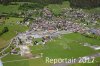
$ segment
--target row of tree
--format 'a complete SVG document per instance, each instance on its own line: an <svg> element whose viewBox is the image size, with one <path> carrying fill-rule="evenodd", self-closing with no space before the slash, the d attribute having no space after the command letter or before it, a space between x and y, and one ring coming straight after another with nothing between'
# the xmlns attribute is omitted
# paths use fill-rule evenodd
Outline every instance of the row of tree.
<svg viewBox="0 0 100 66"><path fill-rule="evenodd" d="M11 2L34 2L44 4L51 4L49 3L54 4L58 4L63 2L64 1L69 1L71 5L71 6L82 7L95 7L100 6L100 0L0 0L0 3L6 5L10 3Z"/></svg>
<svg viewBox="0 0 100 66"><path fill-rule="evenodd" d="M10 3L10 0L0 0L0 4L7 5Z"/></svg>
<svg viewBox="0 0 100 66"><path fill-rule="evenodd" d="M95 7L100 6L100 0L69 0L71 5L71 6L80 7Z"/></svg>
<svg viewBox="0 0 100 66"><path fill-rule="evenodd" d="M11 2L32 2L44 4L49 4L47 3L56 4L61 3L65 0L0 0L0 3L6 5L7 5Z"/></svg>

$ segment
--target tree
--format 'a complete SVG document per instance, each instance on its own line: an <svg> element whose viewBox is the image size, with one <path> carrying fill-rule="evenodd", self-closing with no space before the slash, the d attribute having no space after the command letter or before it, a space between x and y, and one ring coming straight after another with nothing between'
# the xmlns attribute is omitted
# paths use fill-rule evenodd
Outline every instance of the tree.
<svg viewBox="0 0 100 66"><path fill-rule="evenodd" d="M0 2L4 5L8 5L10 2L10 0L0 0Z"/></svg>
<svg viewBox="0 0 100 66"><path fill-rule="evenodd" d="M47 0L51 3L54 4L58 4L63 2L63 0Z"/></svg>
<svg viewBox="0 0 100 66"><path fill-rule="evenodd" d="M100 0L69 0L71 5L71 6L82 7L95 7L100 6Z"/></svg>
<svg viewBox="0 0 100 66"><path fill-rule="evenodd" d="M9 31L8 27L4 27L2 30L2 32L0 32L0 36Z"/></svg>
<svg viewBox="0 0 100 66"><path fill-rule="evenodd" d="M9 31L8 28L9 27L4 27L4 30L3 28L2 33L5 33Z"/></svg>

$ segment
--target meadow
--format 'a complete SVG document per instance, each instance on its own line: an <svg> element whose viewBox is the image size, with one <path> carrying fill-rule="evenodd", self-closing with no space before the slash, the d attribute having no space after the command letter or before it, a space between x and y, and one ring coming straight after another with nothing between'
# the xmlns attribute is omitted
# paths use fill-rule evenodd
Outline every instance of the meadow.
<svg viewBox="0 0 100 66"><path fill-rule="evenodd" d="M22 18L8 17L10 18L5 20L5 24L0 25L0 33L4 27L8 27L9 31L8 32L3 34L3 35L0 36L0 48L1 48L7 45L7 44L10 40L11 39L15 36L16 36L16 32L22 32L27 30L29 28L26 26L19 25L16 23L23 20L23 18ZM20 28L21 28L21 29L20 30Z"/></svg>
<svg viewBox="0 0 100 66"><path fill-rule="evenodd" d="M56 38L53 40L46 43L46 45L39 45L30 47L31 49L31 51L33 55L36 54L34 55L41 53L43 53L43 57L38 59L32 59L21 61L12 62L4 63L4 66L9 66L7 65L12 66L23 66L21 65L28 66L33 66L33 65L37 66L35 65L40 66L49 66L53 64L45 63L45 59L46 57L55 58L73 58L71 57L76 58L81 57L97 53L98 52L100 51L97 51L91 48L87 47L84 46L79 43L82 43L87 42L91 44L92 41L92 45L97 44L95 45L100 45L97 43L100 43L100 41L98 40L93 39L85 37L80 34L76 33L70 33L72 34L68 34L62 35L61 40L60 38ZM20 60L25 59L24 57L20 57L18 54L18 56L14 55L9 55L2 59L3 62L16 60ZM86 64L87 66L89 65L87 64ZM18 63L17 65L15 64ZM82 65L84 66L83 63ZM96 64L95 62L94 64ZM87 40L84 40L85 39Z"/></svg>

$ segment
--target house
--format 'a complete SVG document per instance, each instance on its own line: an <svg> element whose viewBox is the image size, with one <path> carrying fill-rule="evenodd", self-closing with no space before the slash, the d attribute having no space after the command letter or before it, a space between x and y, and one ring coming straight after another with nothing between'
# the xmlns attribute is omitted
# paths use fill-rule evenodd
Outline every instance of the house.
<svg viewBox="0 0 100 66"><path fill-rule="evenodd" d="M89 31L93 34L100 35L100 29L99 28L97 29L92 29Z"/></svg>
<svg viewBox="0 0 100 66"><path fill-rule="evenodd" d="M18 38L19 37L20 38L24 45L32 45L32 37L23 33L24 34L19 34Z"/></svg>

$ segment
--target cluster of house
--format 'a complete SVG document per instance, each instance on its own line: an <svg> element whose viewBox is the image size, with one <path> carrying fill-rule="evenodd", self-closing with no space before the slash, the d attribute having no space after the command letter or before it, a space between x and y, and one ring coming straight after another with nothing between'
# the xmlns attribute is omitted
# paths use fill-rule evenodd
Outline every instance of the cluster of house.
<svg viewBox="0 0 100 66"><path fill-rule="evenodd" d="M82 9L67 8L62 8L62 11L60 16L59 17L53 16L55 15L51 12L53 11L51 10L47 7L44 8L44 9L29 11L27 11L26 15L27 13L32 15L33 14L37 12L41 13L41 16L36 18L35 19L32 23L31 25L29 21L27 21L26 20L25 25L29 25L30 26L30 30L38 31L49 30L49 31L54 30L68 30L74 32L79 32L83 33L87 31L87 30L92 31L94 31L88 28L89 27L85 27L83 26L85 25L89 25L93 24L94 25L100 22L96 22L100 19L100 14L96 13L91 14L89 13L84 12ZM95 29L96 33L94 34L97 34L99 30ZM78 22L79 22L80 20L80 23L75 23ZM82 25L83 23L84 25ZM84 24L85 23L87 24Z"/></svg>
<svg viewBox="0 0 100 66"><path fill-rule="evenodd" d="M62 15L64 15L66 17L68 17L66 18L72 21L79 20L81 20L81 22L86 22L88 26L89 25L96 25L96 24L100 25L100 23L97 21L100 20L100 13L94 13L92 14L84 12L82 9L75 9L69 8L65 8L64 10L63 8ZM91 33L93 33L97 35L100 35L100 29L99 31L100 27L94 28L95 27L90 27L93 28L88 31Z"/></svg>
<svg viewBox="0 0 100 66"><path fill-rule="evenodd" d="M23 33L19 33L13 40L13 44L17 47L13 49L11 53L11 54L15 54L17 53L23 55L21 56L27 55L27 57L32 57L32 55L28 46L38 45L40 44L44 45L48 40L50 40L55 37L59 37L61 35L59 34L64 34L72 32L84 33L88 33L86 32L90 31L92 32L100 35L100 30L98 29L92 30L84 25L83 23L78 23L73 21L80 19L83 20L89 20L91 22L92 19L93 21L93 22L100 18L100 15L90 15L85 13L80 9L76 10L78 9L71 9L73 8L67 9L63 9L62 14L60 15L64 15L62 16L67 18L65 18L57 17L53 16L52 12L47 8L45 8L41 11L42 13L42 17L40 17L36 18L29 26L31 28L27 31ZM43 39L39 42L35 41L33 42L34 39L32 38L41 38ZM21 51L16 51L16 48L19 48L20 50Z"/></svg>
<svg viewBox="0 0 100 66"><path fill-rule="evenodd" d="M68 8L64 8L62 12L62 16L63 15L71 20L77 20L81 19L79 20L92 23L96 23L97 20L100 19L100 13L96 13L90 14L85 12L81 9Z"/></svg>
<svg viewBox="0 0 100 66"><path fill-rule="evenodd" d="M29 46L38 45L43 44L41 45L45 45L45 43L53 38L53 37L58 36L58 34L54 32L43 32L45 31L40 32L30 31L25 31L27 32L20 33L13 39L12 43L14 46L14 48L12 48L11 54L20 54L22 56L29 57L27 58L33 57L31 52L29 48ZM42 38L42 40L40 41L34 41L35 38Z"/></svg>
<svg viewBox="0 0 100 66"><path fill-rule="evenodd" d="M85 26L88 25L89 23L93 24L91 23L96 24L100 22L96 22L100 19L100 14L95 14L97 13L92 14L86 13L81 9L66 8L63 9L61 15L62 16L57 17L53 15L52 10L51 12L49 8L44 8L42 11L43 15L42 13L43 16L35 19L31 25L30 26L30 30L39 31L43 31L48 30L46 31L50 30L48 31L57 30L68 30L73 32L77 32L84 33L88 31L88 32L92 30L91 29ZM78 20L81 20L80 23L77 23ZM49 18L51 20L46 19L45 17ZM82 23L84 22L88 23L86 24ZM95 29L98 31L100 30Z"/></svg>
<svg viewBox="0 0 100 66"><path fill-rule="evenodd" d="M43 16L41 17L46 17L50 19L50 17L51 19L53 15L49 8L45 8L42 10L42 14Z"/></svg>
<svg viewBox="0 0 100 66"><path fill-rule="evenodd" d="M29 45L32 46L32 37L28 36L27 35L23 33L19 33L15 38L14 37L12 43L14 47L13 49L12 47L11 54L20 54L22 56L28 57L28 58L32 57L32 53L30 51L29 46L28 48Z"/></svg>
<svg viewBox="0 0 100 66"><path fill-rule="evenodd" d="M85 27L84 26L84 25L80 23L81 24L77 23L63 19L55 20L49 21L43 18L40 18L34 22L30 25L30 29L36 31L55 31L64 30L74 32L78 32L83 33L89 29Z"/></svg>

